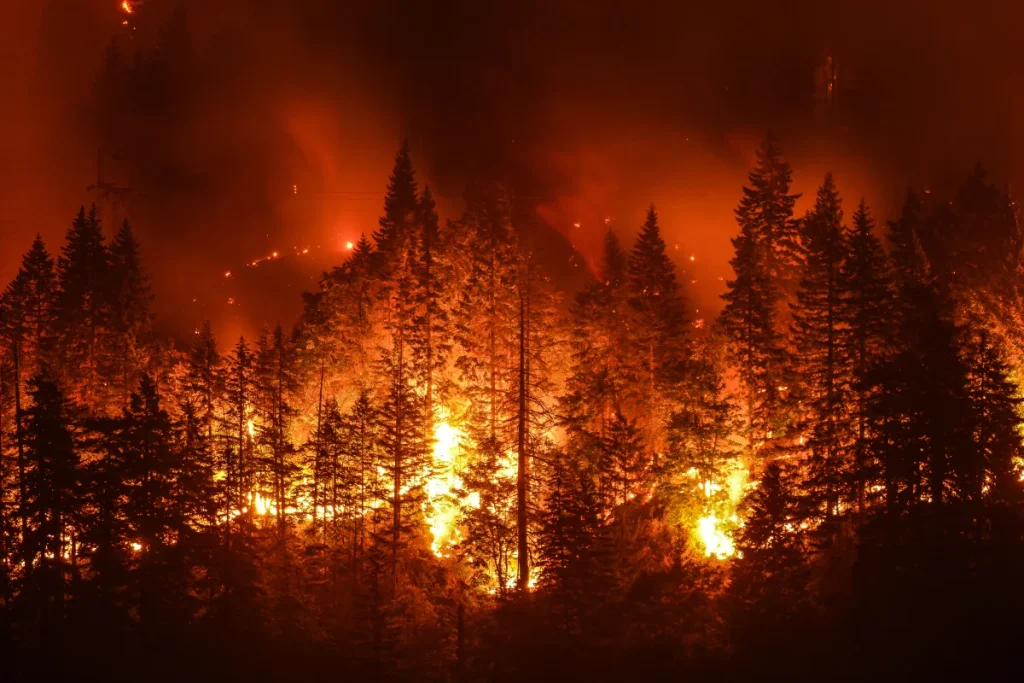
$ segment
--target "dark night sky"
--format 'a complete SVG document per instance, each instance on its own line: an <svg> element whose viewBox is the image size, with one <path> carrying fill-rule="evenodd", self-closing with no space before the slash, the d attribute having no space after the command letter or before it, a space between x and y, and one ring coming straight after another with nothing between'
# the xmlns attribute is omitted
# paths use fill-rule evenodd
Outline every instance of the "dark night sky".
<svg viewBox="0 0 1024 683"><path fill-rule="evenodd" d="M321 269L344 258L344 242L374 227L393 153L403 136L409 136L419 174L436 188L448 215L456 215L467 178L495 173L511 177L550 222L591 258L609 216L622 236L631 238L649 201L657 203L681 266L694 254L695 306L712 305L726 273L733 213L755 145L771 126L794 164L797 189L811 194L825 171L831 169L849 202L864 193L883 218L892 212L907 184L942 187L956 182L980 159L999 183L1020 182L1021 62L1016 47L1023 15L1018 3L886 2L543 2L496 3L454 0L433 3L304 1L190 0L185 3L199 77L156 115L128 113L130 158L108 172L138 192L131 209L156 286L159 310L169 329L182 330L212 316L224 336L297 313L300 292ZM8 279L36 230L55 248L97 169L93 84L111 38L125 38L116 0L8 0L0 11L0 57L5 93L0 113L0 278ZM815 115L814 70L829 53L839 64L839 104L832 124ZM178 0L148 0L135 17L138 29L129 50L152 51L157 27ZM297 245L314 253L247 270L242 264L276 249L289 255Z"/></svg>

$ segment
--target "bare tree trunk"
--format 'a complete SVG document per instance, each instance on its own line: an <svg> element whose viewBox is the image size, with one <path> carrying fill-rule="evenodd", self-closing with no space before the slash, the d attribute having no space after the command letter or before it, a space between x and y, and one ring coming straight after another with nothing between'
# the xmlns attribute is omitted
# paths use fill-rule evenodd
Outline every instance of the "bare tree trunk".
<svg viewBox="0 0 1024 683"><path fill-rule="evenodd" d="M404 406L399 405L398 399L401 394L396 394L395 415L395 427L393 494L394 498L393 513L392 544L392 570L393 578L397 581L398 553L401 525L401 511L402 497L401 493L403 458L403 416ZM396 385L396 390L400 392L404 391L404 375L403 370L404 356L404 340L400 330L398 341L398 359Z"/></svg>
<svg viewBox="0 0 1024 683"><path fill-rule="evenodd" d="M529 387L527 367L528 320L529 310L528 306L529 290L520 289L519 370L518 446L517 494L518 564L517 588L520 593L525 593L529 586L528 522L527 502L528 492L528 455L527 450L528 422L528 395Z"/></svg>
<svg viewBox="0 0 1024 683"><path fill-rule="evenodd" d="M316 529L317 511L317 503L321 501L319 495L322 476L324 450L323 452L322 427L323 389L324 382L325 362L321 355L321 361L319 377L316 436L316 451L314 471L313 496L313 528ZM322 543L327 544L327 535L326 494L322 498L323 506L323 520Z"/></svg>
<svg viewBox="0 0 1024 683"><path fill-rule="evenodd" d="M18 455L19 503L19 513L21 529L21 537L25 539L27 532L27 511L25 503L27 497L26 484L24 442L22 422L21 387L20 364L20 344L16 341L14 345L15 401L15 424Z"/></svg>

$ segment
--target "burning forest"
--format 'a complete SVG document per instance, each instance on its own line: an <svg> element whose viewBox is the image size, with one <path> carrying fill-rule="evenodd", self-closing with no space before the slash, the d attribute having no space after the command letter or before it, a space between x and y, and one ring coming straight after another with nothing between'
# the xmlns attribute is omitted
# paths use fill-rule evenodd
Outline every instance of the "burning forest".
<svg viewBox="0 0 1024 683"><path fill-rule="evenodd" d="M91 679L246 680L323 677L397 681L742 680L833 680L883 674L917 677L1013 668L1024 564L1024 229L1009 185L967 165L954 185L902 191L895 208L862 198L861 182L789 161L786 136L759 129L746 169L730 176L728 265L703 256L699 221L671 228L656 204L632 204L630 218L615 219L601 204L537 193L530 169L473 167L455 201L435 159L419 167L417 136L397 136L391 169L371 198L378 218L315 233L316 212L289 215L294 231L239 227L246 248L211 271L201 256L171 266L201 284L174 292L188 315L159 308L166 246L176 234L138 198L102 172L122 156L104 152L142 110L179 106L160 96L171 68L140 57L129 67L112 50L96 89L137 107L100 132L98 179L68 211L64 239L2 240L21 260L0 299L0 667L17 681L67 674ZM282 201L364 202L368 194L275 177ZM119 3L115 45L134 45L158 0ZM830 54L816 73L827 117L836 115L840 66ZM272 293L292 300L293 319L271 313L270 290L285 289L285 265L302 274L302 288ZM185 51L183 9L159 38ZM136 161L159 140L134 136L130 144ZM254 332L237 323L239 310L264 324ZM175 314L189 332L168 332Z"/></svg>

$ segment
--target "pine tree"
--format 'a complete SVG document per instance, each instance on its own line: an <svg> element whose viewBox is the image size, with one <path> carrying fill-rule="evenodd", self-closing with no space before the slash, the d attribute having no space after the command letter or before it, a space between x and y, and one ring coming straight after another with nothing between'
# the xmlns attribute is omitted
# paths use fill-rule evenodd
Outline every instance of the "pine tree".
<svg viewBox="0 0 1024 683"><path fill-rule="evenodd" d="M111 242L110 252L111 308L110 314L111 350L113 381L125 398L136 385L138 374L144 370L148 364L153 351L150 347L152 314L149 307L153 298L148 279L142 266L139 246L129 223L125 221Z"/></svg>
<svg viewBox="0 0 1024 683"><path fill-rule="evenodd" d="M294 460L295 447L290 438L290 427L296 413L293 403L293 396L297 388L298 380L296 375L293 350L286 341L281 326L277 325L271 336L263 335L258 346L255 377L259 399L256 404L256 411L259 421L257 445L265 449L262 469L269 481L261 482L270 486L278 532L283 535L287 524L287 510L291 505L293 494L293 481L299 468Z"/></svg>
<svg viewBox="0 0 1024 683"><path fill-rule="evenodd" d="M14 279L8 286L0 299L0 310L3 322L3 336L12 348L12 355L16 361L17 371L21 377L31 377L50 360L54 342L54 313L57 284L53 262L41 238L37 235L30 250L23 256L20 268Z"/></svg>
<svg viewBox="0 0 1024 683"><path fill-rule="evenodd" d="M730 477L737 468L740 451L734 439L739 429L737 410L727 393L720 342L711 339L701 345L691 368L683 395L669 421L668 430L669 449L664 462L657 473L659 487L663 496L669 500L679 499L684 509L684 517L696 525L698 518L712 516L724 524L732 511L726 507L731 499Z"/></svg>
<svg viewBox="0 0 1024 683"><path fill-rule="evenodd" d="M795 302L792 306L792 334L796 355L796 366L806 407L807 448L810 455L808 478L810 514L828 519L837 513L842 502L841 483L848 470L845 458L851 437L849 420L846 409L849 380L849 365L843 342L845 327L842 313L844 302L841 269L847 254L840 197L830 174L826 174L813 208L803 220L804 260Z"/></svg>
<svg viewBox="0 0 1024 683"><path fill-rule="evenodd" d="M574 630L581 628L583 615L608 591L610 570L605 551L608 520L608 503L600 494L592 469L586 463L590 458L581 453L556 453L547 476L547 495L540 513L538 552L542 568L541 584L552 593L561 613L563 629Z"/></svg>
<svg viewBox="0 0 1024 683"><path fill-rule="evenodd" d="M413 530L424 496L422 487L424 473L430 471L429 450L429 437L426 431L421 403L400 360L396 360L396 351L382 360L381 374L387 380L387 393L380 411L382 430L381 446L383 467L389 486L389 494L386 501L392 515L386 542L390 549L391 575L397 579L401 554Z"/></svg>
<svg viewBox="0 0 1024 683"><path fill-rule="evenodd" d="M55 311L57 284L53 262L38 234L30 250L23 258L18 273L0 297L0 327L11 366L13 397L14 440L17 451L17 469L19 500L25 498L24 412L25 408L23 399L26 379L34 376L51 361L55 342ZM27 523L23 514L20 521L21 531L25 535Z"/></svg>
<svg viewBox="0 0 1024 683"><path fill-rule="evenodd" d="M110 282L110 255L104 242L95 206L87 215L83 206L69 229L58 265L58 292L56 304L56 318L60 330L61 370L67 381L72 398L80 404L105 406L106 398L102 375L108 358L105 343L110 324L111 287Z"/></svg>
<svg viewBox="0 0 1024 683"><path fill-rule="evenodd" d="M651 461L646 455L642 434L635 422L627 419L620 413L613 416L599 442L598 458L596 467L600 496L608 501L612 507L622 506L637 498L641 498L650 490L652 477Z"/></svg>
<svg viewBox="0 0 1024 683"><path fill-rule="evenodd" d="M416 311L412 322L411 343L418 384L424 387L426 417L428 421L428 428L432 426L441 373L451 351L451 331L447 309L443 304L443 298L451 293L451 277L452 273L443 250L444 242L440 234L435 203L429 187L424 187L418 204L417 221L420 231L417 242L418 250L414 266L416 279L415 297Z"/></svg>
<svg viewBox="0 0 1024 683"><path fill-rule="evenodd" d="M666 418L666 402L682 375L683 364L686 359L685 338L686 316L684 304L676 278L675 267L666 253L666 247L662 237L655 208L652 204L629 257L628 268L632 305L638 312L635 353L644 359L642 373L647 399L643 412L647 442L652 449L653 460L657 460L657 454L661 449L660 438Z"/></svg>
<svg viewBox="0 0 1024 683"><path fill-rule="evenodd" d="M409 154L408 140L405 140L396 155L393 171L390 176L384 204L384 214L379 220L380 228L373 235L375 243L379 274L387 277L394 265L394 261L402 257L408 240L413 230L421 209L415 176Z"/></svg>
<svg viewBox="0 0 1024 683"><path fill-rule="evenodd" d="M638 385L642 385L633 351L635 347L633 329L638 323L635 309L628 303L627 260L614 233L608 232L605 237L603 258L597 280L578 293L572 307L572 325L570 335L571 366L566 382L566 395L562 397L564 420L591 434L603 437L610 423L619 414L629 421L638 417L641 400L637 395Z"/></svg>
<svg viewBox="0 0 1024 683"><path fill-rule="evenodd" d="M801 257L798 223L792 217L798 195L789 193L792 171L769 133L758 150L756 167L748 175L749 186L743 187L743 197L735 212L741 233L733 240L735 255L731 262L736 278L727 282L726 303L719 320L732 342L732 355L747 396L748 439L751 450L769 454L789 429L790 378L787 372L787 357L783 331L786 315L785 305L795 289Z"/></svg>
<svg viewBox="0 0 1024 683"><path fill-rule="evenodd" d="M723 297L726 303L720 315L720 324L729 340L729 355L744 389L747 426L745 430L749 448L753 454L775 444L773 440L786 425L785 396L780 387L785 386L787 356L778 327L776 299L762 249L750 224L741 225L741 234L732 239L736 254L730 262L736 277L727 282L727 290Z"/></svg>
<svg viewBox="0 0 1024 683"><path fill-rule="evenodd" d="M122 418L124 503L135 555L130 578L137 601L141 628L148 647L155 647L163 639L173 634L185 624L191 615L190 576L192 568L185 553L191 544L194 505L189 500L201 492L190 488L199 482L185 468L181 452L175 449L171 418L161 405L161 398L156 385L148 375L143 375L137 391L133 392ZM199 463L192 461L187 465L194 467Z"/></svg>
<svg viewBox="0 0 1024 683"><path fill-rule="evenodd" d="M60 646L65 612L68 578L71 571L77 539L76 520L79 502L79 456L72 428L72 408L55 382L38 374L29 381L30 406L26 412L25 440L26 452L26 495L20 502L27 520L27 529L22 541L21 554L25 569L20 597L26 607L35 614L29 620L39 622L44 647Z"/></svg>
<svg viewBox="0 0 1024 683"><path fill-rule="evenodd" d="M229 521L235 509L241 511L251 506L247 497L252 494L252 474L254 469L252 461L255 429L250 418L256 398L255 393L255 359L243 336L237 342L232 354L228 359L224 373L225 395L224 430L227 436L227 444L224 451L225 460L223 464L224 470L225 503ZM229 534L232 527L229 522L225 527Z"/></svg>
<svg viewBox="0 0 1024 683"><path fill-rule="evenodd" d="M957 473L957 497L976 505L986 493L990 499L1004 505L1018 504L1021 496L1018 469L1024 450L1020 433L1022 400L1019 389L1010 379L1011 371L1002 354L987 331L983 328L966 344L965 353L969 367L969 393L973 408L973 448L965 450L952 464Z"/></svg>
<svg viewBox="0 0 1024 683"><path fill-rule="evenodd" d="M918 297L923 307L913 311L914 325L906 330L903 349L872 372L873 388L868 415L874 426L870 457L881 466L880 478L885 494L885 509L891 517L924 505L943 506L954 474L953 462L972 449L970 419L972 410L968 390L968 369L962 359L960 351L962 332L952 321L947 303L942 302L937 292L932 290L928 297Z"/></svg>
<svg viewBox="0 0 1024 683"><path fill-rule="evenodd" d="M793 216L795 204L800 195L789 193L792 171L788 163L783 160L781 152L770 132L758 148L755 168L748 175L749 186L743 187L743 198L735 213L742 233L752 235L754 240L763 251L766 274L775 294L784 298L791 294L797 281L801 259L799 228Z"/></svg>
<svg viewBox="0 0 1024 683"><path fill-rule="evenodd" d="M776 460L766 465L758 486L748 494L743 504L746 509L746 522L740 532L736 546L742 558L733 565L731 592L739 608L738 627L758 630L763 635L771 634L771 627L784 626L788 617L800 611L806 604L807 569L802 531L799 527L800 505L795 492L795 474Z"/></svg>
<svg viewBox="0 0 1024 683"><path fill-rule="evenodd" d="M898 221L888 221L888 240L890 244L890 255L896 285L899 291L899 300L903 303L902 311L905 315L922 295L927 297L932 280L931 268L920 240L920 233L923 222L921 200L915 193L909 192Z"/></svg>
<svg viewBox="0 0 1024 683"><path fill-rule="evenodd" d="M455 362L465 394L471 405L470 434L475 441L496 440L505 447L512 439L504 428L513 406L504 399L512 382L509 370L514 364L512 357L518 332L518 299L516 295L515 239L511 223L510 199L502 188L493 188L489 191L472 193L467 199L467 209L459 227L463 252L468 264L464 266L465 280L461 283L455 318L455 336L461 350Z"/></svg>
<svg viewBox="0 0 1024 683"><path fill-rule="evenodd" d="M199 428L199 436L202 440L196 451L206 460L213 462L218 406L223 389L223 381L220 355L217 350L216 341L209 321L205 320L193 338L186 362L186 372L180 399L181 403L188 406Z"/></svg>
<svg viewBox="0 0 1024 683"><path fill-rule="evenodd" d="M862 199L853 217L853 223L847 237L848 249L842 268L844 334L843 339L844 354L850 359L851 371L849 388L853 402L854 430L852 480L848 482L857 502L858 511L864 511L867 493L865 481L868 465L867 460L871 426L867 409L871 399L869 372L884 359L892 340L893 308L892 278L886 254L874 232L874 223L867 205Z"/></svg>
<svg viewBox="0 0 1024 683"><path fill-rule="evenodd" d="M330 540L339 541L339 523L343 510L351 510L350 488L352 484L344 467L343 419L336 398L330 397L322 408L323 415L314 438L313 458L308 469L312 471L312 496L313 532L319 534L321 544L326 546Z"/></svg>
<svg viewBox="0 0 1024 683"><path fill-rule="evenodd" d="M352 510L352 562L354 571L366 550L368 538L372 536L376 503L385 499L388 493L379 472L382 468L382 426L379 413L368 390L363 390L352 406L345 414L341 424L342 468L345 473L345 480L351 484L345 504L346 509Z"/></svg>
<svg viewBox="0 0 1024 683"><path fill-rule="evenodd" d="M459 493L462 499L460 526L465 528L465 537L459 547L462 554L475 569L472 581L480 585L490 585L489 589L504 597L513 585L515 558L517 550L517 487L516 466L494 441L485 441L476 446L474 456L462 474L463 486Z"/></svg>
<svg viewBox="0 0 1024 683"><path fill-rule="evenodd" d="M532 504L531 468L534 458L545 446L541 437L551 420L545 400L548 388L549 368L547 364L548 350L551 344L551 303L544 280L539 275L531 253L520 253L517 264L518 322L516 373L517 377L515 393L517 401L516 420L517 488L517 589L521 594L528 591L530 584L530 511Z"/></svg>
<svg viewBox="0 0 1024 683"><path fill-rule="evenodd" d="M7 609L13 594L13 571L17 559L15 549L17 520L15 491L18 489L15 471L7 454L10 440L8 434L13 421L14 407L12 386L13 374L11 366L4 354L0 354L0 599L4 607L0 607L0 618L9 618ZM0 628L0 638L6 638L4 630Z"/></svg>
<svg viewBox="0 0 1024 683"><path fill-rule="evenodd" d="M88 565L90 578L87 584L79 586L75 597L78 619L99 631L98 639L123 637L133 628L131 610L134 604L131 598L129 574L132 560L134 535L125 510L126 466L122 419L105 417L87 420L82 446L92 457L85 465L82 475L82 505L81 560Z"/></svg>

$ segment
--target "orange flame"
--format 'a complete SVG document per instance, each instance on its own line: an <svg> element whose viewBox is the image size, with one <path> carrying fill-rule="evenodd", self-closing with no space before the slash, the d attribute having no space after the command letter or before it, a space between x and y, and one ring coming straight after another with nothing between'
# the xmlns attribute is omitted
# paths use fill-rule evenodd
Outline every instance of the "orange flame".
<svg viewBox="0 0 1024 683"><path fill-rule="evenodd" d="M125 13L130 14L134 14L134 8L132 2L129 0L122 0L121 4L121 8Z"/></svg>

